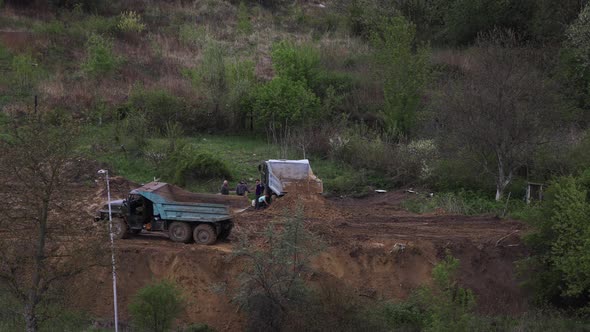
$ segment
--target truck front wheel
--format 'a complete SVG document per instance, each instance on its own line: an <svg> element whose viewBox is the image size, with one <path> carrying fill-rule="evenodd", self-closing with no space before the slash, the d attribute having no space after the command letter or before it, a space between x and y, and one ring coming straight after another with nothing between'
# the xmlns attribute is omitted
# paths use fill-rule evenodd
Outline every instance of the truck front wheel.
<svg viewBox="0 0 590 332"><path fill-rule="evenodd" d="M191 227L187 223L181 222L173 222L169 227L168 232L170 240L171 238L175 242L188 243L191 239Z"/></svg>
<svg viewBox="0 0 590 332"><path fill-rule="evenodd" d="M112 226L113 238L118 239L124 239L128 237L128 226L126 222L123 218L116 217L112 217Z"/></svg>
<svg viewBox="0 0 590 332"><path fill-rule="evenodd" d="M215 243L217 236L216 232L213 226L208 224L200 224L193 230L193 236L196 243L208 245Z"/></svg>

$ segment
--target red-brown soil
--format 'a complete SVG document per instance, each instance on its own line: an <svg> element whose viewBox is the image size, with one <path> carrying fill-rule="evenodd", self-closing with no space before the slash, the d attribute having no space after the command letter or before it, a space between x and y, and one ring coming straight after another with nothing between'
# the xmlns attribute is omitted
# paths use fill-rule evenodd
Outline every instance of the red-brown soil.
<svg viewBox="0 0 590 332"><path fill-rule="evenodd" d="M271 221L280 224L284 215L294 215L294 208L300 206L304 211L306 227L322 236L327 248L312 262L319 278L336 278L343 286L364 298L384 299L403 298L419 285L431 283L430 274L433 266L449 251L461 261L460 281L463 286L471 288L478 297L479 310L484 313L505 314L518 313L525 310L525 304L515 276L514 262L526 254L520 238L525 226L519 222L484 216L474 217L434 214L417 215L403 210L399 205L406 197L402 191L375 195L360 199L326 199L318 195L286 196L275 200L269 209L259 211L249 210L235 217L236 226L229 242L208 246L173 243L162 234L142 234L131 239L118 241L118 271L119 309L123 320L128 319L126 308L134 293L151 280L171 278L183 288L190 304L182 321L206 323L220 330L242 330L243 316L229 296L214 291L219 285L233 285L241 271L240 262L232 256L232 243L238 235L245 234L255 241L261 238L260 233ZM110 268L100 268L86 274L71 288L75 305L105 319L112 317L112 297ZM89 212L104 202L106 197L101 185L88 191ZM113 198L122 198L133 185L120 178L114 178L112 188L116 193Z"/></svg>

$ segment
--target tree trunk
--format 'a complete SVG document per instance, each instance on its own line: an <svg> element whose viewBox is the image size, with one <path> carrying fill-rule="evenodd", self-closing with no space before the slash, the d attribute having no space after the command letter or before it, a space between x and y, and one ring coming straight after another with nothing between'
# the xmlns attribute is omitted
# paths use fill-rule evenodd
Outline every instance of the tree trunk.
<svg viewBox="0 0 590 332"><path fill-rule="evenodd" d="M39 301L40 292L39 288L41 280L43 268L44 268L45 250L47 231L47 224L49 208L50 193L48 193L44 199L41 213L41 217L39 221L39 230L37 241L37 250L34 262L31 287L28 293L24 309L24 315L27 332L37 332L38 326L36 311L36 306Z"/></svg>
<svg viewBox="0 0 590 332"><path fill-rule="evenodd" d="M505 173L505 169L503 164L500 161L498 164L498 175L496 181L496 193L495 200L499 202L502 198L504 194L504 192L506 188L511 181L513 175L512 170L508 171L508 174Z"/></svg>
<svg viewBox="0 0 590 332"><path fill-rule="evenodd" d="M24 312L24 321L25 319L26 332L36 332L38 328L37 319L35 313L34 305L30 303L29 303L25 305Z"/></svg>

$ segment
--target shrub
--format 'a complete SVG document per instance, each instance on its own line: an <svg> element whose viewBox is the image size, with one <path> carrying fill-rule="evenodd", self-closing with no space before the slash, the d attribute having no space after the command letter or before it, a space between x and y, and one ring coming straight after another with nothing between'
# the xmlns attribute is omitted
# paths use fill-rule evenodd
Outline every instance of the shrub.
<svg viewBox="0 0 590 332"><path fill-rule="evenodd" d="M415 295L417 303L427 312L426 331L469 331L474 319L475 297L471 290L460 287L457 283L457 273L459 266L459 260L453 257L447 251L447 256L433 268L432 272L433 282L433 286L420 288Z"/></svg>
<svg viewBox="0 0 590 332"><path fill-rule="evenodd" d="M164 90L159 89L151 90L145 90L140 86L136 86L132 91L127 104L129 109L137 111L145 115L150 126L156 129L155 133L164 131L166 124L170 121L179 121L185 118L187 111L187 107L183 100L175 96Z"/></svg>
<svg viewBox="0 0 590 332"><path fill-rule="evenodd" d="M172 282L167 280L160 280L162 281L152 283L142 288L137 292L129 305L129 311L132 317L134 325L143 331L164 332L170 329L175 318L184 310L185 300L183 299L181 290Z"/></svg>
<svg viewBox="0 0 590 332"><path fill-rule="evenodd" d="M117 27L120 31L125 32L134 32L139 33L144 30L146 26L141 21L141 16L137 13L133 11L129 11L125 12L122 12L119 18L119 23L118 21Z"/></svg>
<svg viewBox="0 0 590 332"><path fill-rule="evenodd" d="M312 87L316 84L317 78L319 71L320 55L318 49L309 44L296 45L287 41L283 41L273 45L271 56L276 75L285 79L296 82L301 82L305 85Z"/></svg>
<svg viewBox="0 0 590 332"><path fill-rule="evenodd" d="M115 71L118 66L119 60L115 55L113 49L113 44L112 40L101 35L92 33L88 38L86 44L86 49L87 55L85 60L82 64L82 69L86 72L94 76L104 75Z"/></svg>
<svg viewBox="0 0 590 332"><path fill-rule="evenodd" d="M372 311L373 320L377 321L385 331L430 331L435 332L473 331L476 327L481 328L474 313L475 305L475 298L471 290L460 287L457 282L457 274L460 261L452 257L448 251L446 257L435 265L432 271L433 282L431 286L423 286L414 291L408 300L401 302L385 302L380 308Z"/></svg>
<svg viewBox="0 0 590 332"><path fill-rule="evenodd" d="M224 178L228 180L232 178L231 172L225 163L213 155L205 152L202 152L190 145L186 145L171 154L167 162L168 163L167 170L168 176L175 183L179 185L184 186L191 181L215 178Z"/></svg>

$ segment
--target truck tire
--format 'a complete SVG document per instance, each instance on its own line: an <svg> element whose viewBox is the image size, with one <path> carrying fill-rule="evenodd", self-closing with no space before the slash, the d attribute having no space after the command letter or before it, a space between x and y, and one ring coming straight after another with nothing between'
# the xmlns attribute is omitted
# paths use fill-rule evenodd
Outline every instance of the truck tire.
<svg viewBox="0 0 590 332"><path fill-rule="evenodd" d="M116 239L124 239L128 238L129 235L128 230L128 226L126 222L123 218L116 217L112 217L112 226L113 238Z"/></svg>
<svg viewBox="0 0 590 332"><path fill-rule="evenodd" d="M227 239L231 233L231 231L233 227L233 222L229 222L222 225L221 230L218 236L218 239L222 241Z"/></svg>
<svg viewBox="0 0 590 332"><path fill-rule="evenodd" d="M191 239L191 227L187 223L181 222L174 222L169 225L168 232L169 238L175 242L189 243Z"/></svg>
<svg viewBox="0 0 590 332"><path fill-rule="evenodd" d="M214 243L217 239L217 235L214 227L209 224L203 223L194 228L193 235L194 239L196 243L201 244L210 245Z"/></svg>

